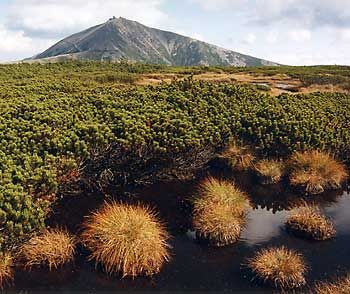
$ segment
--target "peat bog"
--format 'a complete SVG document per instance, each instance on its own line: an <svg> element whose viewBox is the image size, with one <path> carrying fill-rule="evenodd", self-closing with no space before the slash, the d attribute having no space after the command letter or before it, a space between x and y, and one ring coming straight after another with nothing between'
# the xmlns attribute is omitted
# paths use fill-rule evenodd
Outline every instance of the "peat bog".
<svg viewBox="0 0 350 294"><path fill-rule="evenodd" d="M247 217L247 222L237 243L219 248L208 246L197 241L193 230L191 218L193 192L197 189L200 180L159 183L132 191L131 196L124 196L123 202L134 204L145 203L158 210L160 219L164 221L171 236L169 242L172 248L170 249L171 259L162 269L159 274L149 278L141 277L134 279L126 278L122 279L117 275L109 276L99 267L95 268L94 263L87 261L88 252L80 245L73 263L52 272L38 268L28 272L16 271L15 277L16 281L15 286L7 290L35 292L40 291L80 291L92 293L100 293L112 291L156 291L169 293L179 291L210 291L252 293L269 293L274 289L263 284L252 275L246 264L247 258L251 258L262 248L285 246L302 254L309 268L306 278L307 286L299 290L304 292L317 281L332 280L336 277L345 275L350 269L350 259L347 249L350 244L350 217L348 213L350 206L350 195L348 191L342 190L324 193L316 197L303 196L284 183L273 185L261 185L253 173L247 172L234 175L214 169L208 173L217 177L235 181L240 188L248 193L251 205ZM296 237L286 231L285 224L292 208L300 205L302 197L307 202L318 204L320 208L332 221L337 231L336 238L326 241L318 242ZM100 195L91 195L85 194L61 199L55 208L55 212L49 221L63 227L67 227L71 233L80 234L83 218L103 204L105 199ZM110 199L120 198L111 192ZM199 177L206 178L205 174Z"/></svg>

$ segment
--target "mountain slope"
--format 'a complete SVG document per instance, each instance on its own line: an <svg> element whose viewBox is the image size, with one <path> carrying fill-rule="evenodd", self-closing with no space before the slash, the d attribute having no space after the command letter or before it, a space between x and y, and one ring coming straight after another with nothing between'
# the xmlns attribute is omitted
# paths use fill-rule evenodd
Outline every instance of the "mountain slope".
<svg viewBox="0 0 350 294"><path fill-rule="evenodd" d="M125 60L129 61L183 66L204 65L222 65L245 66L278 65L275 63L241 54L170 32L159 30L145 26L137 22L128 20L123 18L113 18L103 24L98 25L64 39L32 59L56 59L63 60L67 59L90 60L108 60L112 61Z"/></svg>

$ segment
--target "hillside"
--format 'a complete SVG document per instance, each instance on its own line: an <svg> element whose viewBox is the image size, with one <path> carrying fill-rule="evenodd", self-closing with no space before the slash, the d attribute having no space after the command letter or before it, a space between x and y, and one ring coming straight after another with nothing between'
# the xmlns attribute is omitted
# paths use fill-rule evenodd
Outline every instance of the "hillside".
<svg viewBox="0 0 350 294"><path fill-rule="evenodd" d="M80 60L117 61L123 60L127 61L182 66L204 65L211 66L215 66L219 65L224 66L254 66L277 65L276 63L245 55L218 47L210 44L177 34L148 27L134 21L128 20L124 18L112 18L105 23L93 27L81 32L68 37L59 42L40 54L30 59L33 60L43 59L47 61Z"/></svg>

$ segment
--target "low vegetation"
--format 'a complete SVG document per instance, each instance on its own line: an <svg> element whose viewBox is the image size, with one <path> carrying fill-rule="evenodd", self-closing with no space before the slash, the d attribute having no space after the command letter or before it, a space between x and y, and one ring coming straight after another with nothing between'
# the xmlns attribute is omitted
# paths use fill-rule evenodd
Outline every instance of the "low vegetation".
<svg viewBox="0 0 350 294"><path fill-rule="evenodd" d="M169 237L164 227L158 219L153 211L146 207L138 206L132 206L114 202L107 203L99 210L89 217L87 219L84 225L84 231L82 235L83 242L91 252L90 259L95 260L96 264L101 264L105 271L109 274L120 273L123 277L150 276L159 272L164 263L169 260L169 245L166 243Z"/></svg>
<svg viewBox="0 0 350 294"><path fill-rule="evenodd" d="M260 281L261 280L266 283L273 285L278 288L287 289L291 289L300 287L306 285L305 275L307 271L307 267L303 257L298 253L292 250L290 250L284 247L278 248L270 248L261 250L256 256L248 261L248 266Z"/></svg>
<svg viewBox="0 0 350 294"><path fill-rule="evenodd" d="M255 86L257 90L262 91L268 92L272 89L271 88L269 85L262 84L256 84Z"/></svg>
<svg viewBox="0 0 350 294"><path fill-rule="evenodd" d="M199 187L199 194L194 203L193 226L199 239L206 241L211 245L216 246L223 246L234 243L239 239L242 228L245 222L245 218L248 205L247 196L242 192L233 184L227 181L222 181L212 178L207 178Z"/></svg>
<svg viewBox="0 0 350 294"><path fill-rule="evenodd" d="M11 255L8 253L1 253L0 256L0 289L4 289L2 288L7 284L12 282L14 277L13 263L13 259Z"/></svg>
<svg viewBox="0 0 350 294"><path fill-rule="evenodd" d="M327 153L316 151L308 151L304 152L298 152L293 155L291 161L291 169L290 180L292 185L304 187L306 192L310 194L318 194L323 192L328 189L339 189L342 183L347 177L347 173L345 165L335 160L332 156Z"/></svg>
<svg viewBox="0 0 350 294"><path fill-rule="evenodd" d="M318 283L315 288L315 294L346 294L350 293L350 275L346 275L348 276L343 277L332 283L327 283L321 282L323 283Z"/></svg>
<svg viewBox="0 0 350 294"><path fill-rule="evenodd" d="M99 75L95 77L95 80L100 83L117 83L132 84L136 82L140 78L137 74L133 73L128 73L118 72L116 73L111 73L107 74Z"/></svg>
<svg viewBox="0 0 350 294"><path fill-rule="evenodd" d="M283 166L281 162L276 160L261 160L254 165L254 168L260 180L263 184L274 184L278 183L283 175Z"/></svg>
<svg viewBox="0 0 350 294"><path fill-rule="evenodd" d="M24 236L35 230L38 230L44 227L44 222L47 211L48 203L43 199L37 199L28 195L21 186L9 183L7 184L0 185L0 226L1 230L0 239L0 250L6 250L14 242L21 241ZM7 173L6 169L3 173L0 169L0 182ZM1 154L0 156L0 162L1 160Z"/></svg>
<svg viewBox="0 0 350 294"><path fill-rule="evenodd" d="M329 219L328 219L321 213L319 208L305 204L305 205L292 211L290 216L287 221L286 224L287 229L298 236L305 237L310 239L319 240L326 240L331 238L336 235L336 231L333 225Z"/></svg>
<svg viewBox="0 0 350 294"><path fill-rule="evenodd" d="M65 265L72 261L73 261L75 250L75 241L73 237L67 232L63 230L55 229L48 229L41 234L33 237L28 241L21 247L20 254L24 262L24 266L29 269L33 267L47 267L51 270L56 269Z"/></svg>
<svg viewBox="0 0 350 294"><path fill-rule="evenodd" d="M20 238L43 228L46 215L57 196L66 191L74 191L70 185L72 178L79 182L78 188L83 187L102 190L109 185L122 189L132 186L153 183L158 180L185 179L190 178L228 144L232 138L256 151L256 156L264 158L287 157L293 152L311 149L330 150L338 157L349 159L350 133L350 104L348 95L337 93L316 93L305 95L281 95L276 97L257 91L254 87L228 83L214 83L193 80L188 78L154 86L140 86L132 85L136 78L142 79L142 74L171 73L179 77L211 72L267 74L316 75L318 70L323 75L347 75L350 69L341 67L299 68L216 68L201 67L187 68L125 63L116 64L87 62L68 62L53 64L17 64L0 66L0 197L0 227L3 233L1 243L17 242ZM250 168L254 157L246 147L231 146L223 154L234 168L242 169ZM80 172L63 174L60 162L67 158L76 166L84 165Z"/></svg>
<svg viewBox="0 0 350 294"><path fill-rule="evenodd" d="M247 146L241 146L235 143L231 143L225 150L225 151L221 153L219 157L231 168L234 170L238 170L242 171L250 169L253 165L253 163L255 159L255 157L251 151Z"/></svg>

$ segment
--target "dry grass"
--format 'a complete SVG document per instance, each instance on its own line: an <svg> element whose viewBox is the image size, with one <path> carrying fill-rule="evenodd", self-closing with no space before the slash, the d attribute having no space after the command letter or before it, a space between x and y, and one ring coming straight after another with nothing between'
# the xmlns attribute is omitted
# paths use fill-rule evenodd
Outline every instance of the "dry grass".
<svg viewBox="0 0 350 294"><path fill-rule="evenodd" d="M248 261L248 266L257 277L258 278L266 283L271 284L278 288L287 289L291 289L300 287L306 285L305 275L307 271L307 267L303 257L297 252L287 249L284 246L279 248L271 248L262 250L253 258Z"/></svg>
<svg viewBox="0 0 350 294"><path fill-rule="evenodd" d="M143 275L150 276L159 272L163 264L169 260L169 246L167 243L168 235L164 227L158 219L153 211L146 207L125 205L114 202L106 204L99 210L89 217L87 219L84 225L85 230L82 235L83 242L91 252L90 259L100 263L108 274L121 273L124 277L129 276L134 277Z"/></svg>
<svg viewBox="0 0 350 294"><path fill-rule="evenodd" d="M336 231L332 223L325 216L321 214L319 208L305 204L304 206L296 209L292 212L286 223L287 229L299 236L303 236L311 239L318 240L326 240L331 238L335 236Z"/></svg>
<svg viewBox="0 0 350 294"><path fill-rule="evenodd" d="M32 238L21 247L20 254L24 260L24 266L27 268L31 268L34 266L47 266L50 270L58 268L72 261L74 256L75 250L75 241L73 237L67 232L63 230L55 229L45 230L41 235L36 236Z"/></svg>
<svg viewBox="0 0 350 294"><path fill-rule="evenodd" d="M327 283L321 282L323 283L318 283L315 288L315 294L349 294L350 292L350 275L349 273L346 277L342 278L337 281L333 283Z"/></svg>
<svg viewBox="0 0 350 294"><path fill-rule="evenodd" d="M283 174L283 167L282 163L276 160L260 160L255 166L255 170L257 173L263 184L274 184L279 182L280 181Z"/></svg>
<svg viewBox="0 0 350 294"><path fill-rule="evenodd" d="M240 235L242 227L244 224L244 218L235 216L235 209L233 209L228 205L224 205L216 203L210 203L206 205L206 209L201 209L195 208L193 223L195 229L198 237L203 240L207 240L211 246L223 246L234 243L239 240Z"/></svg>
<svg viewBox="0 0 350 294"><path fill-rule="evenodd" d="M208 178L200 185L199 190L200 197L194 201L194 208L193 225L198 237L208 241L210 245L219 246L223 246L234 243L239 239L242 227L244 225L246 213L248 206L247 196L231 183L227 181L222 181L212 178Z"/></svg>
<svg viewBox="0 0 350 294"><path fill-rule="evenodd" d="M340 188L343 181L347 178L347 174L345 166L341 163L337 162L333 157L328 154L317 151L309 151L302 153L297 152L293 155L291 161L291 169L290 180L292 184L305 187L306 192L312 194L318 194L323 192L327 189L336 189Z"/></svg>
<svg viewBox="0 0 350 294"><path fill-rule="evenodd" d="M0 289L3 289L4 285L12 282L14 277L13 264L13 260L12 256L8 253L1 253L0 256Z"/></svg>
<svg viewBox="0 0 350 294"><path fill-rule="evenodd" d="M223 159L232 169L239 170L243 171L252 168L255 157L249 149L249 148L244 146L240 146L232 142L224 152L219 155L219 158Z"/></svg>

